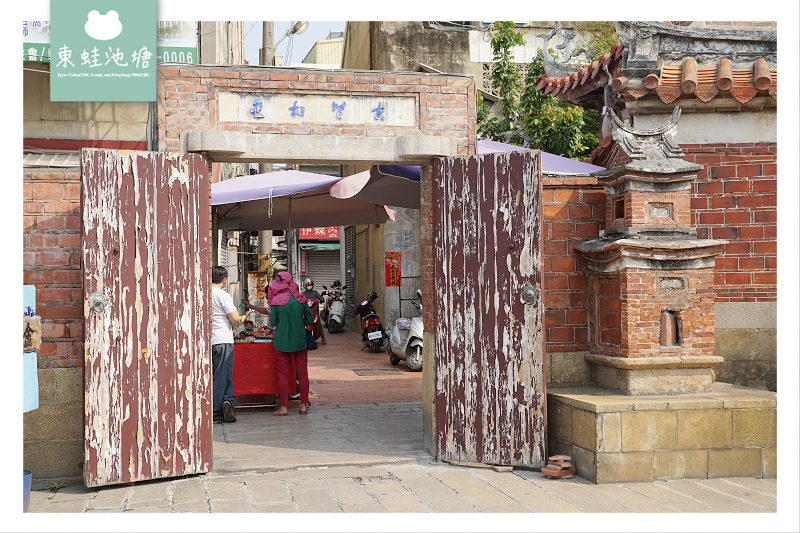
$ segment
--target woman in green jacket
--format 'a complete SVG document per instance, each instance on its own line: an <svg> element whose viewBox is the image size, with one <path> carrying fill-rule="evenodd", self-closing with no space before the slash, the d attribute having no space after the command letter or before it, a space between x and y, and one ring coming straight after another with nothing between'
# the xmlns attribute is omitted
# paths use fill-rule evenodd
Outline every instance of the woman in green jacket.
<svg viewBox="0 0 800 533"><path fill-rule="evenodd" d="M270 324L276 328L273 342L276 358L281 406L272 413L276 416L286 416L288 411L289 363L290 357L294 359L300 390L300 415L308 414L309 394L309 386L307 362L307 324L313 324L313 316L307 304L307 300L299 291L299 287L288 272L280 272L268 287L267 298L270 308Z"/></svg>

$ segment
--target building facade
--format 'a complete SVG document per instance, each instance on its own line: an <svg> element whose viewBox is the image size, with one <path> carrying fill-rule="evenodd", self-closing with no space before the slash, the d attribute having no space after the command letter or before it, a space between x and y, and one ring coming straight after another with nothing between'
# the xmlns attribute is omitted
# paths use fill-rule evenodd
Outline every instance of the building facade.
<svg viewBox="0 0 800 533"><path fill-rule="evenodd" d="M677 139L689 160L702 165L691 194L691 224L697 228L698 237L729 241L719 258L736 260L736 264L718 262L714 282L717 324L716 353L749 342L752 348L741 361L749 365L741 384L768 387L769 362L771 345L774 366L774 321L769 321L776 297L775 277L775 205L777 174L774 157L778 139L769 136L776 94L777 68L766 53L759 52L767 61L770 83L764 90L758 86L759 58L752 59L754 96L743 102L729 88L712 97L731 104L731 113L756 113L728 117L746 124L763 124L766 135L734 138L722 146L695 132L682 141L680 125ZM40 408L25 415L25 459L27 468L36 463L37 479L46 486L49 480L79 478L83 449L83 304L81 286L81 251L80 172L73 163L59 168L58 161L69 154L35 154L52 158L48 164L31 161L24 174L25 284L37 284L42 320L42 347L39 353ZM549 384L586 384L592 382L592 367L586 356L590 345L590 313L585 264L574 248L608 230L606 186L595 176L544 175L542 189L544 343ZM362 294L384 282L386 252L405 251L402 271L411 273L415 245L421 258L432 243L416 244L417 233L415 215L411 209L403 230L409 237L388 236L376 227L357 228L353 239L357 258L367 259L352 269ZM621 80L624 108L641 129L658 124L633 108L668 110L665 99L675 92L672 79L661 76L653 89L637 99L637 86ZM180 139L168 136L167 131L198 129L192 106L184 105L169 116L158 117L158 124L173 124L157 137L161 144L153 149L184 150ZM200 74L174 69L166 71L169 90L178 90L184 74L192 79L192 93L199 95L217 91L215 83L232 77L231 71L222 70ZM38 118L43 102L26 102L25 140L47 138ZM629 163L627 153L616 149L613 137L596 153L596 161L609 168ZM278 89L292 83L319 83L318 74L279 72L269 81ZM463 113L474 105L466 99L475 95L469 79L456 79L452 87ZM150 145L149 109L141 109L139 132L121 140ZM458 132L458 154L475 153L474 125ZM332 87L355 82L352 76L331 74ZM371 84L388 83L383 73L357 78ZM630 54L618 55L620 74L632 67ZM307 129L287 127L279 130L291 137L309 134ZM312 132L325 149L324 139L333 132L323 128ZM44 94L43 82L26 77L26 85ZM729 233L735 219L725 220L728 213L742 218L734 236ZM700 100L709 93L690 91L679 98ZM367 169L375 160L355 160L352 168ZM737 382L734 371L728 378L722 365L716 378ZM199 135L194 137L197 152L208 148ZM436 128L447 130L447 121L439 113ZM278 143L277 129L261 132ZM242 140L235 129L227 132L234 141ZM761 39L774 42L774 33L767 32ZM384 291L383 304L390 307L388 291ZM434 89L414 87L415 92L428 93ZM725 304L732 304L732 315L726 315ZM727 90L738 105L727 102ZM718 328L730 319L732 328ZM727 340L719 330L731 330ZM409 85L425 85L416 78ZM194 102L193 106L202 107L209 102ZM430 152L441 153L443 144ZM590 89L604 91L603 84ZM446 65L433 67L447 72ZM121 141L112 137L98 141ZM326 159L335 159L331 149ZM370 286L360 285L366 277ZM376 40L367 49L379 46Z"/></svg>

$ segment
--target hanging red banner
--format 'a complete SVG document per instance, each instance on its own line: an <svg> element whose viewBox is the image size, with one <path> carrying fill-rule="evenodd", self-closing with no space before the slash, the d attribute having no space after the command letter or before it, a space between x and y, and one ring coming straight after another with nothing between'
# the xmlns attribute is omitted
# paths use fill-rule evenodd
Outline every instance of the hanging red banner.
<svg viewBox="0 0 800 533"><path fill-rule="evenodd" d="M385 252L386 285L387 287L400 286L401 268L401 252Z"/></svg>

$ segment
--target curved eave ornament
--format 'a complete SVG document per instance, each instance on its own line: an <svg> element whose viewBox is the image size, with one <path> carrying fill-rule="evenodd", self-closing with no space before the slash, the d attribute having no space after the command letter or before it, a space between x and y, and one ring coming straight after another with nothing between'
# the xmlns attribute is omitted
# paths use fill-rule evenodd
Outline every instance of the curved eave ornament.
<svg viewBox="0 0 800 533"><path fill-rule="evenodd" d="M537 34L543 41L542 50L537 57L541 57L543 61L543 67L546 75L550 78L561 78L568 77L580 70L566 65L571 59L580 55L584 55L588 58L592 57L587 50L583 48L575 52L571 52L571 41L577 36L578 25L571 33L561 27L560 21L556 21L556 25L551 31L546 34ZM552 47L563 51L564 59L559 63L549 54L550 40L557 35L561 35L562 43Z"/></svg>
<svg viewBox="0 0 800 533"><path fill-rule="evenodd" d="M631 163L624 167L629 170L659 174L668 173L697 172L701 166L684 160L682 150L675 139L678 120L681 114L680 106L676 106L665 124L657 128L648 130L637 129L622 121L611 107L606 110L612 121L612 137L631 159Z"/></svg>

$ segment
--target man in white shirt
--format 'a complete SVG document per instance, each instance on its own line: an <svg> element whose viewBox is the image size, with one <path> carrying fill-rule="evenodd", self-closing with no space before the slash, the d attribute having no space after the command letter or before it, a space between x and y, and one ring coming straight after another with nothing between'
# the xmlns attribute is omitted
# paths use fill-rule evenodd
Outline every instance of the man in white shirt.
<svg viewBox="0 0 800 533"><path fill-rule="evenodd" d="M212 352L213 404L213 421L236 422L236 417L234 411L235 401L233 393L234 389L232 376L233 372L234 352L233 326L237 325L239 321L239 313L230 295L224 290L227 280L227 272L225 267L216 266L212 268L212 334L211 338Z"/></svg>

